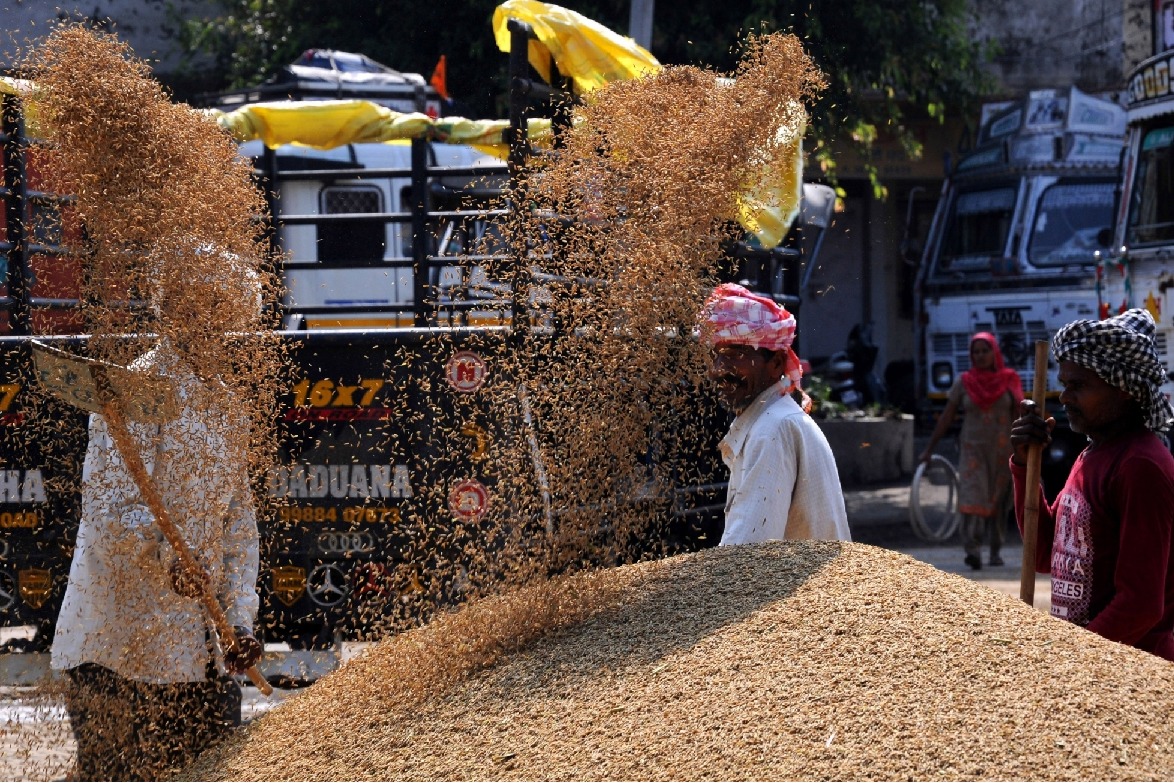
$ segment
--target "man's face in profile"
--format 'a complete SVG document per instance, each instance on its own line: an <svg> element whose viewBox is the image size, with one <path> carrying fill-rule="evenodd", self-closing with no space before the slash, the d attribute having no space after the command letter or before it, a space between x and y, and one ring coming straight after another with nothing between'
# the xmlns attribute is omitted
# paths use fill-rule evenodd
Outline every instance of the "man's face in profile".
<svg viewBox="0 0 1174 783"><path fill-rule="evenodd" d="M783 371L782 353L755 348L747 345L721 344L712 350L709 375L725 405L736 413L741 413L765 390L778 381Z"/></svg>

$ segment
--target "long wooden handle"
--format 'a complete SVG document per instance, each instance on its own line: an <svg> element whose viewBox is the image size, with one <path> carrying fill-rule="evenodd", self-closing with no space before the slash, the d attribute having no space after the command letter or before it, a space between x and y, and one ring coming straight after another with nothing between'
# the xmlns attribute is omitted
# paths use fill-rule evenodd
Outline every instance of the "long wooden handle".
<svg viewBox="0 0 1174 783"><path fill-rule="evenodd" d="M1024 489L1023 551L1021 570L1020 598L1029 605L1034 605L1035 567L1038 534L1039 490L1042 456L1042 443L1029 446ZM1032 395L1038 413L1046 418L1046 396L1048 353L1048 340L1039 340L1035 346L1035 368Z"/></svg>
<svg viewBox="0 0 1174 783"><path fill-rule="evenodd" d="M116 395L111 392L108 380L104 376L103 368L92 366L92 371L111 436L146 504L153 514L160 529L177 554L182 568L192 576L203 575L203 570L170 517L163 502L154 485L129 431ZM199 598L213 623L220 638L228 650L235 650L238 645L236 634L215 597L211 593L205 580L199 579ZM273 694L273 688L255 665L244 672L258 689L266 696Z"/></svg>

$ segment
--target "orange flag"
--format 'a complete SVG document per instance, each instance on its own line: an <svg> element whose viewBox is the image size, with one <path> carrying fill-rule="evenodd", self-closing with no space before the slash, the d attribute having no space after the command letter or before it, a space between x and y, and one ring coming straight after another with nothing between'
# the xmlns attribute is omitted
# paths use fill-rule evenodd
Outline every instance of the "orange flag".
<svg viewBox="0 0 1174 783"><path fill-rule="evenodd" d="M446 101L450 100L447 89L446 70L446 56L442 54L434 70L430 79L430 84L434 87L441 98Z"/></svg>

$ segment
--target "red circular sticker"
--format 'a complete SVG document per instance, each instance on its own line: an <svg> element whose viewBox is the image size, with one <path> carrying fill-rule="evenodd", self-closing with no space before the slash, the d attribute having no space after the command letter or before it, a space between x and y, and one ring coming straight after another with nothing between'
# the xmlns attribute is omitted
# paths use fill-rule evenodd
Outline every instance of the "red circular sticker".
<svg viewBox="0 0 1174 783"><path fill-rule="evenodd" d="M451 512L460 520L466 522L478 522L484 517L488 510L489 504L489 493L485 486L474 479L465 479L451 488L449 495L449 504Z"/></svg>
<svg viewBox="0 0 1174 783"><path fill-rule="evenodd" d="M487 375L487 368L483 358L471 351L459 351L450 358L446 365L446 376L450 385L459 392L468 393L477 391L483 384Z"/></svg>

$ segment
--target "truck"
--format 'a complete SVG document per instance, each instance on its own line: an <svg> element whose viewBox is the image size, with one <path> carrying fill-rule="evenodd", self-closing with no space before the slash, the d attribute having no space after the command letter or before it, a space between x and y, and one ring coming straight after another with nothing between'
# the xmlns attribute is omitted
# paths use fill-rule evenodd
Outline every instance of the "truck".
<svg viewBox="0 0 1174 783"><path fill-rule="evenodd" d="M969 338L982 330L996 335L1008 366L1019 372L1029 395L1034 377L1034 345L1070 321L1098 316L1095 271L1109 240L1118 187L1118 170L1124 148L1125 112L1117 103L1070 88L1033 90L1021 99L985 106L974 147L958 157L943 186L916 277L916 344L915 368L919 417L924 421L941 412L954 380L969 367ZM1054 391L1049 394L1050 410L1059 423L1041 471L1048 487L1061 482L1084 440L1067 429ZM1049 369L1049 389L1055 389L1055 368Z"/></svg>
<svg viewBox="0 0 1174 783"><path fill-rule="evenodd" d="M481 314L451 308L452 293L462 285L463 273L458 265L429 264L428 257L468 258L475 246L482 249L492 222L486 209L506 190L506 161L470 144L412 142L410 135L384 143L336 143L306 147L299 138L271 147L258 138L240 143L240 155L253 161L269 198L269 212L275 220L274 246L283 254L285 329L358 328L425 325L427 318L417 319L412 302L423 299L429 285L449 304L440 320L464 324L502 323L500 310ZM326 101L356 101L406 114L419 113L437 119L442 109L440 95L420 75L397 71L360 54L312 48L260 85L200 97L198 105L224 113L288 102L281 115L297 122L298 108L312 109ZM432 212L432 243L413 243L413 237L424 235L413 214ZM472 265L470 285L485 298L484 265ZM353 115L340 112L324 121L340 125ZM424 197L420 204L411 201L417 191ZM427 273L415 276L414 268L425 268Z"/></svg>
<svg viewBox="0 0 1174 783"><path fill-rule="evenodd" d="M523 254L497 237L510 212L496 199L528 153L531 130L566 96L537 78L523 56L535 35L528 25L511 21L511 115L495 133L510 144L508 162L473 147L413 137L401 143L356 143L320 149L303 144L241 144L266 192L287 291L280 308L280 338L288 344L291 376L278 418L278 463L257 485L262 561L257 635L269 649L261 668L276 685L306 683L337 661L341 643L366 641L425 621L428 607L456 605L463 599L463 559L473 550L494 546L493 531L509 528L540 546L558 520L559 508L534 518L512 519L497 498L491 452L508 442L535 441L533 419L523 403L506 412L487 391L511 383L503 358L516 349L518 331L540 328L541 275L522 304L514 301L514 277L490 274ZM79 507L77 475L86 440L84 414L64 408L57 413L61 436L43 450L27 420L31 390L30 338L84 352L85 338L76 327L77 289L35 271L63 260L33 215L43 209L69 231L68 196L39 193L27 171L30 144L24 133L17 90L5 95L5 181L8 334L0 337L0 449L4 493L0 498L0 627L34 629L32 636L10 638L0 659L6 682L29 681L43 666L68 572ZM667 438L649 459L689 463L669 494L650 499L635 491L617 502L643 503L666 520L657 550L685 551L715 544L721 527L726 473L716 446L727 421L713 399L701 396L696 406L715 423L706 429L712 442L672 443L672 422L662 422ZM803 246L815 246L833 206L826 187L811 186L801 219L778 247L735 246L730 276L795 308ZM535 450L535 491L540 491L542 466ZM287 86L282 108L303 94ZM417 101L427 94L408 80Z"/></svg>
<svg viewBox="0 0 1174 783"><path fill-rule="evenodd" d="M1119 207L1116 213L1112 245L1102 256L1096 279L1100 317L1107 317L1135 307L1147 309L1157 322L1156 347L1167 372L1167 381L1161 388L1168 397L1174 393L1174 358L1174 304L1169 295L1174 282L1172 263L1174 256L1174 97L1170 84L1170 70L1174 54L1168 50L1158 52L1138 65L1129 75L1125 95L1127 134Z"/></svg>

